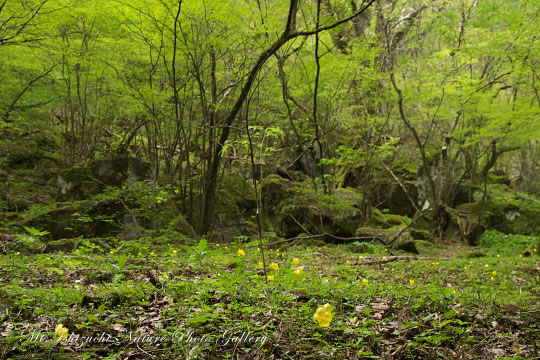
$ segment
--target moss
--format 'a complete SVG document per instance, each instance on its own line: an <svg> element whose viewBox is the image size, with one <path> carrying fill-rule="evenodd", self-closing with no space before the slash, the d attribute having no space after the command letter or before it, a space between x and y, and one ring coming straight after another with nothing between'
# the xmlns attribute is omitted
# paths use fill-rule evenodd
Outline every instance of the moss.
<svg viewBox="0 0 540 360"><path fill-rule="evenodd" d="M479 224L488 229L493 229L504 233L508 233L528 235L540 234L540 206L540 202L536 201L526 201L514 198L508 199L500 197L482 202L463 204L457 207L458 211L471 215L476 222L479 219Z"/></svg>
<svg viewBox="0 0 540 360"><path fill-rule="evenodd" d="M279 212L280 204L281 202L290 198L295 194L295 187L293 183L277 175L270 175L263 180L261 184L261 197L265 213L272 217Z"/></svg>
<svg viewBox="0 0 540 360"><path fill-rule="evenodd" d="M61 240L56 240L47 242L46 246L46 250L47 252L58 251L62 251L66 252L71 251L75 248L76 242L77 239L59 239Z"/></svg>
<svg viewBox="0 0 540 360"><path fill-rule="evenodd" d="M232 173L227 173L229 174L225 174L222 186L223 190L232 196L233 200L243 213L252 210L256 208L256 200L255 193L253 188L253 184L236 174Z"/></svg>
<svg viewBox="0 0 540 360"><path fill-rule="evenodd" d="M433 242L434 240L432 235L429 231L420 229L413 228L409 228L409 232L412 238L416 240L423 240L429 242Z"/></svg>
<svg viewBox="0 0 540 360"><path fill-rule="evenodd" d="M393 227L394 226L406 226L408 223L408 221L403 217L399 215L391 214L385 214L385 218L388 224L389 224Z"/></svg>
<svg viewBox="0 0 540 360"><path fill-rule="evenodd" d="M423 240L415 240L417 247L431 248L435 245L431 242Z"/></svg>
<svg viewBox="0 0 540 360"><path fill-rule="evenodd" d="M327 233L339 237L352 237L357 227L362 221L362 214L360 210L362 194L353 189L338 189L332 194L324 194L315 190L309 182L300 183L287 180L276 175L270 175L262 181L262 196L264 213L270 218L274 230L280 236L288 238L296 236L306 230L313 234ZM336 241L332 236L328 236L327 240Z"/></svg>
<svg viewBox="0 0 540 360"><path fill-rule="evenodd" d="M368 226L376 228L386 228L390 227L386 220L386 219L383 213L379 210L375 208L372 208L372 211L371 216L367 223Z"/></svg>
<svg viewBox="0 0 540 360"><path fill-rule="evenodd" d="M368 221L367 225L372 227L385 229L390 228L396 226L407 226L408 222L405 218L399 215L391 214L384 214L379 210L375 208L372 208L372 213L371 217Z"/></svg>
<svg viewBox="0 0 540 360"><path fill-rule="evenodd" d="M383 229L374 228L368 227L358 227L356 231L356 237L363 238L365 238L365 241L373 241L376 239L383 238L387 233L387 231Z"/></svg>

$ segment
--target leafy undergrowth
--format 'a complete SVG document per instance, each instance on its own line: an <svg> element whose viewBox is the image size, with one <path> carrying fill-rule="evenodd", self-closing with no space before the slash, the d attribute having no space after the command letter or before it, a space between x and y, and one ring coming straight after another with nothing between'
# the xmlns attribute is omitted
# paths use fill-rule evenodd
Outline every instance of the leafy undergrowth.
<svg viewBox="0 0 540 360"><path fill-rule="evenodd" d="M539 355L540 315L540 261L534 249L536 239L520 237L516 246L471 249L451 244L441 245L421 244L422 255L415 257L395 253L373 245L365 246L371 253L357 253L354 246L306 247L302 245L267 249L265 254L268 282L260 266L261 254L255 243L218 244L206 245L204 241L190 248L173 242L159 246L138 242L119 243L107 254L87 240L71 253L33 254L8 253L0 256L0 316L0 358L101 359L141 359L145 358L180 359L446 359L534 358ZM332 316L329 327L322 327L313 320L316 309L330 303ZM496 234L489 234L488 244L496 244Z"/></svg>

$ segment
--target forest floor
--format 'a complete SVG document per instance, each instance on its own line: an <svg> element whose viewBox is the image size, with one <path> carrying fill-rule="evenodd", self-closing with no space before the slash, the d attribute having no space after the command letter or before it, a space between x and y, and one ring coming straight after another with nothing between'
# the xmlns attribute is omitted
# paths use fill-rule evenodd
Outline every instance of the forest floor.
<svg viewBox="0 0 540 360"><path fill-rule="evenodd" d="M531 237L516 243L496 248L469 248L454 244L435 245L422 242L419 256L393 253L383 247L369 244L309 247L301 243L280 248L269 248L265 252L268 282L259 265L261 255L256 243L211 244L189 247L175 243L117 242L108 253L89 241L81 241L75 250L69 253L23 254L12 251L0 255L0 359L382 359L489 359L494 358L535 359L540 353L540 260L535 248L536 239ZM332 319L328 327L321 327L313 318L316 308L331 304Z"/></svg>

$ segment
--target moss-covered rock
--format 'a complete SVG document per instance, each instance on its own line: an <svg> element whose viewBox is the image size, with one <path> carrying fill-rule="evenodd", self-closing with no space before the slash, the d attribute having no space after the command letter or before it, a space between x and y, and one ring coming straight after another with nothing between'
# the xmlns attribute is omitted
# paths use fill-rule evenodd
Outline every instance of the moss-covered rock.
<svg viewBox="0 0 540 360"><path fill-rule="evenodd" d="M256 208L256 200L255 193L253 188L253 184L239 175L234 173L226 173L223 180L222 189L226 192L231 195L234 201L242 213L246 213Z"/></svg>
<svg viewBox="0 0 540 360"><path fill-rule="evenodd" d="M261 184L261 197L264 213L271 217L271 218L279 214L281 207L280 208L281 203L293 197L297 189L294 183L277 175L270 175L263 180Z"/></svg>
<svg viewBox="0 0 540 360"><path fill-rule="evenodd" d="M360 205L362 201L362 195L353 189L338 189L332 194L323 194L315 190L309 182L297 183L272 174L262 181L262 199L265 214L269 217L275 231L279 236L287 238L294 237L301 233L306 232L313 234L328 234L327 240L336 242L336 237L353 237L356 230L362 221L362 214L360 210Z"/></svg>
<svg viewBox="0 0 540 360"><path fill-rule="evenodd" d="M75 248L77 239L61 239L59 240L55 240L47 242L46 247L46 251L49 252L59 251L68 252L72 251Z"/></svg>
<svg viewBox="0 0 540 360"><path fill-rule="evenodd" d="M429 231L415 228L411 228L410 227L409 232L411 236L414 240L420 240L432 242L434 241L432 234Z"/></svg>
<svg viewBox="0 0 540 360"><path fill-rule="evenodd" d="M501 199L492 199L484 202L470 203L460 205L456 210L466 214L480 225L488 229L491 229L506 233L529 235L540 234L540 202L532 200L528 202L524 201L514 201L508 202Z"/></svg>
<svg viewBox="0 0 540 360"><path fill-rule="evenodd" d="M396 226L394 227L385 229L365 227L359 227L356 231L356 236L363 241L378 242L382 244L389 244L393 249L400 250L417 254L419 253L416 248L415 243L408 231L406 231L404 226Z"/></svg>
<svg viewBox="0 0 540 360"><path fill-rule="evenodd" d="M399 215L393 214L385 214L376 208L372 208L372 212L371 216L366 225L370 227L386 229L396 226L405 226L409 223L405 218Z"/></svg>
<svg viewBox="0 0 540 360"><path fill-rule="evenodd" d="M382 242L384 241L386 237L388 232L384 229L365 227L363 226L356 229L355 236L358 238L363 241L369 242L373 242L377 241Z"/></svg>

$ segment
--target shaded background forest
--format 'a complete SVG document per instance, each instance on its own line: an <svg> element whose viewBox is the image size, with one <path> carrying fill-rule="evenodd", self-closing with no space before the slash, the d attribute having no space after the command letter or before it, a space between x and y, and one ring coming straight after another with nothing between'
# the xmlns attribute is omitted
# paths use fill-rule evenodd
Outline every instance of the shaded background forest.
<svg viewBox="0 0 540 360"><path fill-rule="evenodd" d="M129 240L143 236L192 238L206 234L219 242L257 235L289 238L305 235L330 241L378 240L384 243L406 243L412 240L452 239L474 244L485 229L522 234L540 234L540 181L539 2L490 0L430 1L273 1L253 0L199 1L141 0L125 1L0 0L0 224L4 232L19 231L24 226L49 232L53 246L70 248L72 242L58 239L117 237Z"/></svg>

